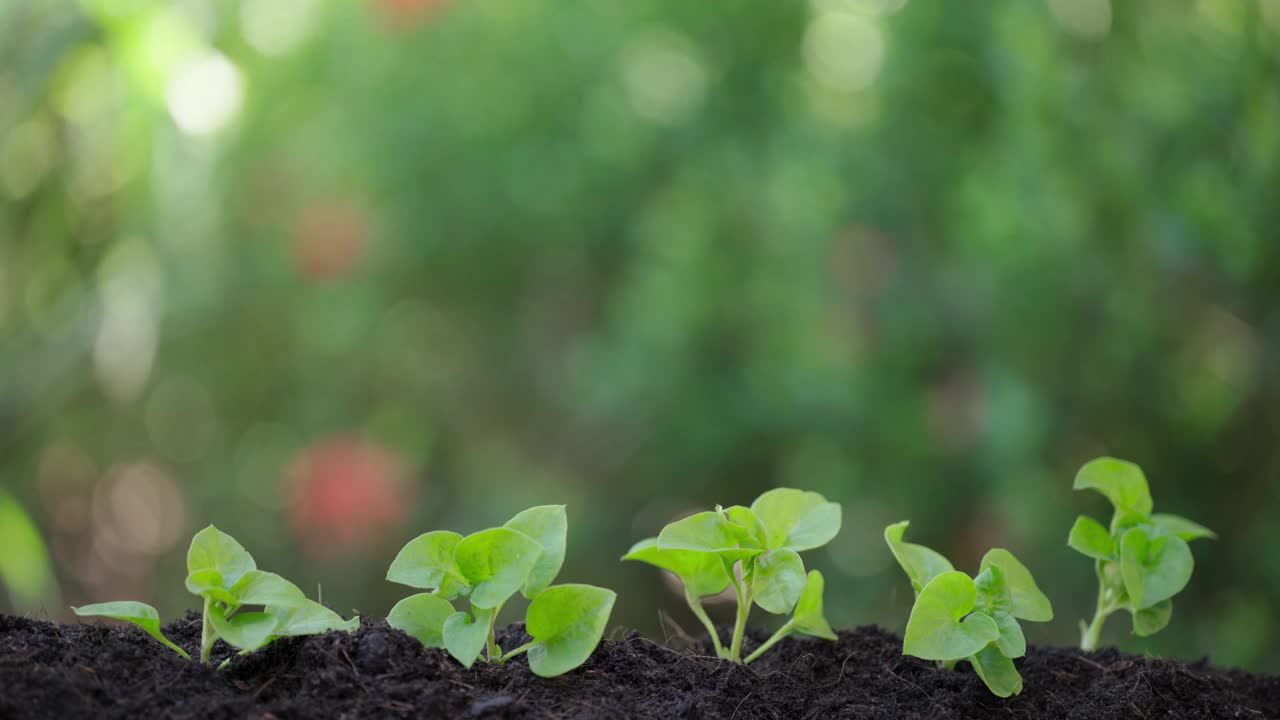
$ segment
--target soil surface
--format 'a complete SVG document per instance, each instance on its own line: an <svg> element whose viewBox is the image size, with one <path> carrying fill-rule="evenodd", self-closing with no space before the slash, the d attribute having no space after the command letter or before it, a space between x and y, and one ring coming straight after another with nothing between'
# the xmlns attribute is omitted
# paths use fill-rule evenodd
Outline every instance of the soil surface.
<svg viewBox="0 0 1280 720"><path fill-rule="evenodd" d="M1280 719L1280 677L1219 670L1202 661L1189 664L1125 655L1113 650L1084 654L1068 649L1034 647L1017 664L1026 684L1022 695L1005 700L991 696L965 662L952 672L901 654L900 638L872 626L844 632L835 643L809 639L787 639L747 668L708 657L705 648L672 649L632 634L605 641L585 666L556 679L534 677L522 657L499 667L480 663L466 671L440 650L428 649L381 621L369 622L356 633L281 640L219 672L180 658L133 627L116 625L65 625L0 615L0 718L264 718L644 718L737 719L868 718L889 720L985 718L1080 719ZM167 625L166 635L194 654L201 630L197 614ZM522 625L511 625L498 635L504 648L527 642ZM228 657L232 650L219 643L214 660Z"/></svg>

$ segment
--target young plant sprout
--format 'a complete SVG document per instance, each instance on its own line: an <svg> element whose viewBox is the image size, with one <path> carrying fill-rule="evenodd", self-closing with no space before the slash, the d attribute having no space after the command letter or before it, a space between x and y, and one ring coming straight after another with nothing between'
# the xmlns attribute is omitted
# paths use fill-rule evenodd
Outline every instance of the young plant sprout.
<svg viewBox="0 0 1280 720"><path fill-rule="evenodd" d="M657 537L640 541L621 559L642 561L671 572L680 579L689 608L709 631L717 656L731 661L750 663L788 634L797 633L833 640L837 639L823 615L823 576L816 570L806 574L799 552L821 547L835 537L841 527L841 505L827 501L818 493L782 488L765 492L749 508L737 506L699 513L667 525ZM753 603L773 614L795 613L779 630L743 661L741 655L745 627ZM700 601L702 597L719 594L732 585L737 601L736 621L729 648L725 648Z"/></svg>
<svg viewBox="0 0 1280 720"><path fill-rule="evenodd" d="M1112 504L1114 511L1109 529L1087 516L1078 517L1069 534L1068 546L1094 560L1099 589L1095 615L1090 623L1081 622L1081 649L1087 651L1096 650L1103 624L1110 614L1123 609L1131 613L1134 634L1147 637L1164 628L1172 617L1172 597L1185 587L1192 574L1194 563L1188 542L1200 538L1216 538L1215 533L1205 527L1177 515L1152 513L1153 503L1145 476L1136 464L1104 456L1086 463L1077 474L1072 489L1093 489L1105 496Z"/></svg>
<svg viewBox="0 0 1280 720"><path fill-rule="evenodd" d="M950 669L961 659L967 659L991 692L1002 698L1022 692L1022 680L1012 660L1026 654L1026 643L1018 619L1039 622L1051 621L1053 612L1049 601L1039 589L1028 569L1005 549L991 549L982 560L978 575L973 578L956 570L944 556L926 547L902 541L908 522L904 521L886 527L885 539L898 563L906 573L917 596L904 635L904 654L939 662L939 666Z"/></svg>
<svg viewBox="0 0 1280 720"><path fill-rule="evenodd" d="M526 651L532 672L547 678L573 670L586 661L600 641L617 595L612 590L581 584L550 585L562 566L566 548L567 519L564 505L534 507L519 513L501 527L484 530L465 536L449 531L430 531L409 542L396 557L386 574L389 581L432 592L415 594L397 603L388 616L388 624L420 640L426 647L441 647L469 669L484 651L489 662L502 663ZM526 617L526 629L533 641L504 653L495 640L495 625L500 609L518 591L531 600ZM456 611L450 601L464 597L470 599L471 613Z"/></svg>
<svg viewBox="0 0 1280 720"><path fill-rule="evenodd" d="M247 654L281 637L319 634L332 630L352 631L359 626L359 616L347 621L319 603L308 599L298 587L276 574L259 570L250 554L234 539L211 525L194 536L187 554L188 573L186 584L187 590L204 599L200 661L207 664L215 641L220 639ZM158 613L152 606L140 602L124 601L103 603L71 608L79 616L100 616L132 622L163 644L188 659L188 653L166 638L160 630ZM262 611L244 611L244 606L262 606Z"/></svg>

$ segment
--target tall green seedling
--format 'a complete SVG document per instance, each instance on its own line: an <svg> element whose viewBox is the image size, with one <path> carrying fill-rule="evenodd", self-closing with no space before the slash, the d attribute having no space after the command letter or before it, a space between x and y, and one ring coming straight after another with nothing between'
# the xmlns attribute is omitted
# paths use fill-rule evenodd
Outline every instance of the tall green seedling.
<svg viewBox="0 0 1280 720"><path fill-rule="evenodd" d="M258 569L251 555L233 538L211 525L194 536L187 554L188 574L185 583L188 591L202 599L203 606L200 662L207 663L214 645L219 638L244 654L260 648L280 637L318 634L333 630L352 631L360 625L358 616L346 621L323 605L307 598L297 586L278 575ZM160 629L158 612L151 606L141 602L124 601L103 603L72 608L77 615L107 617L131 622L186 659L189 654L165 637Z"/></svg>
<svg viewBox="0 0 1280 720"><path fill-rule="evenodd" d="M568 672L585 662L600 641L617 595L612 590L581 584L551 585L561 568L566 550L567 516L563 504L526 509L501 526L463 536L451 531L432 531L416 537L401 550L388 570L387 580L427 591L403 599L391 610L387 623L417 638L428 647L441 647L469 669L483 653L489 662L500 663L526 652L532 671L546 678ZM533 641L506 652L497 644L495 629L501 607L518 592L530 600L525 626ZM468 600L471 612L454 609L453 600Z"/></svg>
<svg viewBox="0 0 1280 720"><path fill-rule="evenodd" d="M886 527L884 539L908 578L917 596L904 635L904 654L935 661L949 670L960 660L968 660L993 695L1004 697L1021 693L1022 679L1012 661L1026 654L1026 642L1019 620L1046 622L1054 617L1050 602L1038 588L1029 570L1005 549L993 549L985 555L975 578L956 570L946 558L932 549L902 540L909 523L904 521Z"/></svg>
<svg viewBox="0 0 1280 720"><path fill-rule="evenodd" d="M807 573L799 553L825 545L838 533L841 523L841 507L816 493L781 487L762 494L750 507L736 506L698 513L665 526L657 537L638 541L622 559L645 562L673 573L681 581L687 605L709 632L717 656L736 662L751 662L787 635L798 633L832 640L836 637L822 614L823 577L817 570ZM743 661L742 647L747 620L754 604L773 614L793 615L775 634ZM723 592L732 586L737 603L735 623L729 646L724 646L700 599Z"/></svg>
<svg viewBox="0 0 1280 720"><path fill-rule="evenodd" d="M1113 613L1121 610L1131 612L1133 632L1139 636L1149 636L1164 628L1171 621L1172 598L1186 586L1192 574L1194 563L1188 542L1196 539L1217 537L1207 528L1177 515L1152 513L1154 506L1145 475L1136 464L1104 456L1086 463L1077 474L1072 487L1077 490L1092 489L1106 497L1114 508L1109 528L1086 516L1079 516L1069 533L1068 546L1093 559L1099 588L1095 613L1090 623L1081 622L1081 649L1089 651L1097 648L1103 623Z"/></svg>

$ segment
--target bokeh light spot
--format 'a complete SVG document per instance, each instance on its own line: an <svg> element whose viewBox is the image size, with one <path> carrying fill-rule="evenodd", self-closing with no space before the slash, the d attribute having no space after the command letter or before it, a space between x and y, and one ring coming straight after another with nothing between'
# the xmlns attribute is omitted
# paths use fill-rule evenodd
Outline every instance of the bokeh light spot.
<svg viewBox="0 0 1280 720"><path fill-rule="evenodd" d="M641 116L658 123L668 125L682 124L691 118L702 105L708 81L707 71L697 56L691 43L682 36L666 31L659 31L644 35L632 42L623 52L623 78L628 97L634 110Z"/></svg>
<svg viewBox="0 0 1280 720"><path fill-rule="evenodd" d="M188 134L201 135L217 131L229 123L239 112L243 103L243 81L239 70L226 56L216 51L208 51L197 55L181 64L168 86L167 102L170 113L178 127Z"/></svg>
<svg viewBox="0 0 1280 720"><path fill-rule="evenodd" d="M882 67L886 51L884 38L874 19L865 15L846 12L819 12L811 22L804 37L804 55L809 72L822 84L834 89L849 92L864 90L874 82Z"/></svg>

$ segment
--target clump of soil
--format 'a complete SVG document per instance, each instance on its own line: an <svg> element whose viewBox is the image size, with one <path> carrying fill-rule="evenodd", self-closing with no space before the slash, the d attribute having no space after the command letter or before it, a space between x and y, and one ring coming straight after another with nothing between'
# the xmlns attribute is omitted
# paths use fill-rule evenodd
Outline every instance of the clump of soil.
<svg viewBox="0 0 1280 720"><path fill-rule="evenodd" d="M421 718L683 718L710 720L869 718L885 720L999 718L1110 720L1194 718L1198 719L1280 719L1280 677L1217 669L1204 660L1190 664L1125 655L1113 650L1085 654L1069 649L1034 647L1017 663L1026 683L1022 695L1004 700L993 697L964 663L958 671L940 671L932 663L902 656L900 638L872 626L840 633L838 642L788 638L748 668L719 661L702 648L676 651L633 633L604 643L583 667L557 679L534 677L523 658L495 667L482 662L466 671L442 651L427 648L381 621L367 621L358 632L281 640L219 672L181 659L131 626L67 625L0 615L0 718L71 720L78 718ZM200 617L191 614L165 628L169 637L194 654L200 638ZM501 644L511 648L529 640L518 623L500 632ZM214 664L232 653L219 644Z"/></svg>

